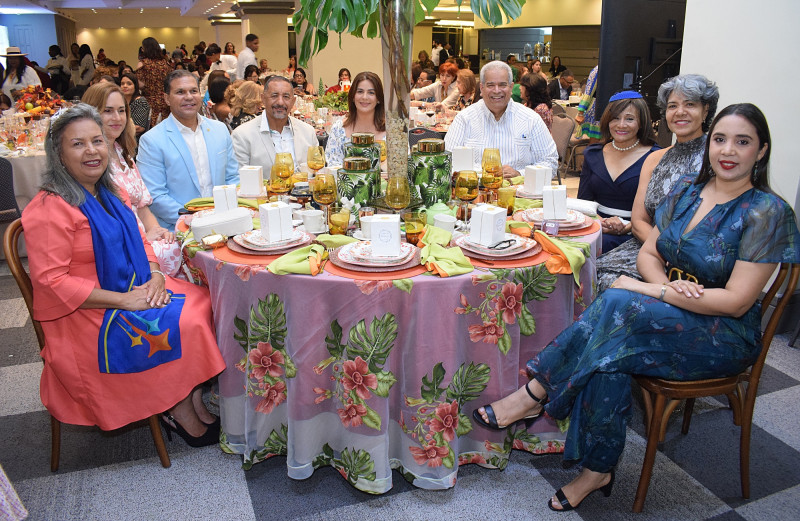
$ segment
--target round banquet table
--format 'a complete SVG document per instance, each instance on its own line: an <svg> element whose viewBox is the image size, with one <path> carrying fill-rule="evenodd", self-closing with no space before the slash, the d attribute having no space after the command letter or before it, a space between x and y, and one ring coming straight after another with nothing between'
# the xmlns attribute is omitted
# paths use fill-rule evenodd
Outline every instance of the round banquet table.
<svg viewBox="0 0 800 521"><path fill-rule="evenodd" d="M589 243L592 251L580 273L580 287L571 275L551 275L543 264L550 254L540 253L534 259L535 265L515 268L484 265L469 274L445 278L424 273L424 266L398 273L347 273L328 262L320 275L273 275L263 265L276 257L248 257L224 248L187 254L188 267L210 288L218 342L227 367L219 377L219 402L222 422L221 447L227 452L243 455L243 468L277 455L285 455L288 476L305 480L318 467L332 465L353 487L378 495L392 489L392 469L397 469L416 487L441 490L455 485L459 464L475 463L492 468L505 468L512 447L534 453L562 453L565 434L546 416L526 430L521 423L505 432L490 431L473 424L471 410L502 397L526 382L525 363L577 317L594 297L596 259L601 233L596 222L588 236L574 238Z"/></svg>
<svg viewBox="0 0 800 521"><path fill-rule="evenodd" d="M38 192L41 185L41 180L46 168L46 155L42 152L38 152L34 154L26 156L4 156L11 163L15 198L21 212ZM20 243L20 256L27 256L24 240ZM5 233L8 223L4 224L0 224L0 236ZM5 258L3 253L0 251L0 258Z"/></svg>

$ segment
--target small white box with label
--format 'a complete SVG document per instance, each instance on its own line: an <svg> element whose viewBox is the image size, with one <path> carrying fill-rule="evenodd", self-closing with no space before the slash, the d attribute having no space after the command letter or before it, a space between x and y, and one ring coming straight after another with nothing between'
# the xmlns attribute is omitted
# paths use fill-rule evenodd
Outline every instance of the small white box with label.
<svg viewBox="0 0 800 521"><path fill-rule="evenodd" d="M223 213L234 209L238 207L238 204L235 185L222 185L213 187L214 213Z"/></svg>
<svg viewBox="0 0 800 521"><path fill-rule="evenodd" d="M545 186L542 193L543 199L543 216L545 220L551 219L562 220L567 218L567 194L565 185L557 185L555 186Z"/></svg>
<svg viewBox="0 0 800 521"><path fill-rule="evenodd" d="M259 211L261 226L261 235L269 242L274 242L291 239L293 231L291 211L291 207L287 204L283 202L273 202L259 205Z"/></svg>
<svg viewBox="0 0 800 521"><path fill-rule="evenodd" d="M529 165L525 167L524 174L524 191L529 194L540 195L542 194L542 188L551 182L552 176L552 170L548 167L537 165Z"/></svg>
<svg viewBox="0 0 800 521"><path fill-rule="evenodd" d="M505 226L507 213L506 209L484 203L473 208L470 223L470 241L485 246L489 246L497 243L505 239Z"/></svg>
<svg viewBox="0 0 800 521"><path fill-rule="evenodd" d="M370 230L372 253L375 256L388 257L399 257L401 252L400 247L400 216L396 214L382 214L378 215L374 215L371 221Z"/></svg>
<svg viewBox="0 0 800 521"><path fill-rule="evenodd" d="M263 171L261 166L243 166L239 168L240 188L240 193L244 196L256 196L260 195L264 192Z"/></svg>

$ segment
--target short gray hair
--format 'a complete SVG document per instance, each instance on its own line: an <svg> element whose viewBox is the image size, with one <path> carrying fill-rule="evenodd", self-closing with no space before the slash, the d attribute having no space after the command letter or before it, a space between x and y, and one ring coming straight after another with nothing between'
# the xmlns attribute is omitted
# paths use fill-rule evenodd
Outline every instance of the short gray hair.
<svg viewBox="0 0 800 521"><path fill-rule="evenodd" d="M69 204L77 207L85 202L85 193L82 187L67 170L61 159L62 147L62 137L67 127L78 121L88 119L93 120L102 131L103 127L99 114L93 106L83 103L79 103L61 112L55 117L51 119L50 127L45 140L45 148L47 160L47 168L43 176L42 190L61 197ZM119 197L117 188L111 179L109 167L108 166L98 182Z"/></svg>
<svg viewBox="0 0 800 521"><path fill-rule="evenodd" d="M708 106L708 114L702 125L703 131L707 132L716 113L719 96L719 90L716 83L702 75L694 74L686 74L676 76L666 81L659 87L657 99L657 105L662 111L662 115L665 114L669 98L673 92L678 91L687 99L693 101L699 101L704 105Z"/></svg>
<svg viewBox="0 0 800 521"><path fill-rule="evenodd" d="M496 60L488 63L481 68L480 73L480 83L483 85L485 82L485 75L487 71L492 70L502 70L507 73L508 77L508 83L511 84L513 83L513 73L511 68L505 61Z"/></svg>

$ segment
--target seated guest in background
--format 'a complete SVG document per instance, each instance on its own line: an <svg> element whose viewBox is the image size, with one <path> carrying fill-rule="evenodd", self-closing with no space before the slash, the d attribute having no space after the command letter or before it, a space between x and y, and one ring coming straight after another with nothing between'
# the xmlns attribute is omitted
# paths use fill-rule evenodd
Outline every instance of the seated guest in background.
<svg viewBox="0 0 800 521"><path fill-rule="evenodd" d="M127 72L122 74L122 76L119 81L119 86L125 99L130 107L131 117L133 121L137 141L145 132L150 129L150 106L147 102L147 100L139 91L139 81L134 74Z"/></svg>
<svg viewBox="0 0 800 521"><path fill-rule="evenodd" d="M385 139L385 112L383 86L379 77L373 72L365 71L356 75L348 95L348 113L344 121L338 121L331 127L325 151L327 165L342 165L344 158L344 145L350 142L351 134L356 133L373 133L376 142Z"/></svg>
<svg viewBox="0 0 800 521"><path fill-rule="evenodd" d="M426 50L421 50L418 54L418 63L422 69L429 68L434 68L435 66L433 62L430 58Z"/></svg>
<svg viewBox="0 0 800 521"><path fill-rule="evenodd" d="M800 263L800 237L792 208L769 188L767 169L771 144L769 129L761 111L750 103L726 107L712 124L700 174L681 177L656 213L656 224L637 258L644 281L622 276L593 302L575 323L568 327L526 365L531 381L514 393L473 413L478 424L497 430L526 417L532 419L544 412L556 420L570 419L563 459L581 464L581 473L546 502L553 511L575 510L595 489L610 495L614 480L614 470L624 449L627 422L631 415L631 375L641 375L672 380L687 381L736 375L747 369L759 355L761 323L759 297L779 262ZM697 282L669 279L668 266L676 267L696 277Z"/></svg>
<svg viewBox="0 0 800 521"><path fill-rule="evenodd" d="M648 155L642 167L637 192L633 204L631 221L633 238L599 257L597 261L598 288L603 291L622 275L638 279L637 256L643 243L653 228L655 213L678 178L691 172L699 171L702 159L706 137L705 133L715 114L719 95L719 91L715 83L700 75L677 75L661 85L658 92L657 103L670 131L675 134L676 144Z"/></svg>
<svg viewBox="0 0 800 521"><path fill-rule="evenodd" d="M123 74L128 73L134 73L134 72L131 66L127 64L123 59L118 65L118 73L116 77L121 78Z"/></svg>
<svg viewBox="0 0 800 521"><path fill-rule="evenodd" d="M241 52L237 58L237 64L236 79L246 79L246 68L252 65L258 69L258 65L255 55L259 48L259 37L256 35L251 33L246 35L245 40L245 49Z"/></svg>
<svg viewBox="0 0 800 521"><path fill-rule="evenodd" d="M557 167L558 157L555 144L545 124L538 115L526 107L511 100L512 80L512 69L503 61L493 61L483 66L480 73L480 86L482 99L457 114L445 137L446 149L450 151L459 146L471 147L474 151L474 164L480 165L484 148L499 148L505 178L517 177L526 165L540 165L550 168L554 173Z"/></svg>
<svg viewBox="0 0 800 521"><path fill-rule="evenodd" d="M259 69L257 65L249 65L245 68L244 73L243 80L253 82L259 84Z"/></svg>
<svg viewBox="0 0 800 521"><path fill-rule="evenodd" d="M8 47L5 54L0 55L6 58L7 66L5 73L1 79L0 83L3 93L13 100L20 96L23 90L30 86L41 86L41 81L33 68L26 65L23 59L27 54L21 52L19 47Z"/></svg>
<svg viewBox="0 0 800 521"><path fill-rule="evenodd" d="M236 70L236 57L232 55L225 55L224 59L220 48L216 43L211 43L206 50L206 59L209 64L209 71L221 70L226 72L229 78L235 78ZM205 86L201 84L201 88L205 88ZM234 62L231 64L231 59Z"/></svg>
<svg viewBox="0 0 800 521"><path fill-rule="evenodd" d="M562 65L560 56L553 56L549 70L551 78L555 78L563 73L563 71L567 70L566 66Z"/></svg>
<svg viewBox="0 0 800 521"><path fill-rule="evenodd" d="M309 95L316 95L316 90L313 85L306 80L306 73L304 69L298 67L294 72L293 79L294 77L293 85L295 94L300 96Z"/></svg>
<svg viewBox="0 0 800 521"><path fill-rule="evenodd" d="M553 117L552 106L552 102L547 91L547 82L541 75L529 72L523 75L520 81L520 95L524 104L535 111L542 119L547 127L548 131L551 131Z"/></svg>
<svg viewBox="0 0 800 521"><path fill-rule="evenodd" d="M259 81L263 81L271 72L269 68L267 59L262 58L259 62Z"/></svg>
<svg viewBox="0 0 800 521"><path fill-rule="evenodd" d="M646 158L661 147L654 145L655 139L647 105L640 94L634 91L623 91L612 96L601 118L600 129L606 144L593 144L585 149L583 165L578 192L578 198L599 202L597 213L601 218L602 232L602 251L607 252L631 238L631 212L639 181L639 176Z"/></svg>
<svg viewBox="0 0 800 521"><path fill-rule="evenodd" d="M530 73L537 74L543 78L541 79L547 80L546 74L542 71L541 66L541 60L537 59L530 59L527 64L527 68Z"/></svg>
<svg viewBox="0 0 800 521"><path fill-rule="evenodd" d="M237 54L233 51L234 47L231 42L227 42L225 48L225 52L222 52L218 58L221 69L226 71L232 79L237 79L236 74L238 62Z"/></svg>
<svg viewBox="0 0 800 521"><path fill-rule="evenodd" d="M3 111L11 110L13 106L12 100L4 93L0 93L0 112L5 112Z"/></svg>
<svg viewBox="0 0 800 521"><path fill-rule="evenodd" d="M420 89L428 86L432 84L436 81L436 71L432 68L426 68L421 71L419 76L415 85L415 88ZM435 102L435 96L432 95L426 98L421 98L415 101L423 102L421 103Z"/></svg>
<svg viewBox="0 0 800 521"><path fill-rule="evenodd" d="M152 246L159 263L164 271L172 277L177 273L181 265L180 243L175 242L174 232L161 227L149 207L152 199L143 181L133 158L136 146L134 135L130 130L132 124L130 109L121 89L113 84L102 82L90 87L83 96L81 101L98 109L103 125L103 131L109 143L108 157L111 176L115 184L126 192L140 228Z"/></svg>
<svg viewBox="0 0 800 521"><path fill-rule="evenodd" d="M458 71L458 67L451 63L443 63L439 68L439 77L437 81L427 86L419 88L412 89L410 93L410 99L413 101L419 101L433 96L435 102L447 108L452 108L456 104L459 93L455 81Z"/></svg>
<svg viewBox="0 0 800 521"><path fill-rule="evenodd" d="M232 118L230 126L233 130L242 124L255 118L263 111L262 88L258 82L246 81L236 88L231 102L231 112Z"/></svg>
<svg viewBox="0 0 800 521"><path fill-rule="evenodd" d="M232 136L237 167L246 165L261 166L266 175L271 169L277 152L291 153L296 167L306 160L308 146L319 146L314 128L304 122L290 116L295 102L295 98L291 82L283 76L274 75L267 78L262 96L264 109L261 116L242 124L233 131Z"/></svg>
<svg viewBox="0 0 800 521"><path fill-rule="evenodd" d="M225 93L227 89L232 83L225 78L219 78L210 83L208 91L210 100L213 104L210 110L211 118L221 122L228 126L230 121L230 107L225 97Z"/></svg>
<svg viewBox="0 0 800 521"><path fill-rule="evenodd" d="M480 93L478 88L478 84L472 71L468 69L462 69L458 71L457 76L456 84L459 92L459 96L455 105L453 108L456 110L462 110L476 102L480 99Z"/></svg>
<svg viewBox="0 0 800 521"><path fill-rule="evenodd" d="M348 68L341 68L338 73L338 83L328 88L325 92L326 93L340 92L343 88L343 84L350 84L351 80L351 74Z"/></svg>
<svg viewBox="0 0 800 521"><path fill-rule="evenodd" d="M215 339L208 290L164 275L149 243L139 230L126 193L113 183L108 167L108 150L97 111L85 104L77 104L52 122L46 138L47 166L41 190L25 209L22 216L34 295L34 318L40 321L47 342L42 352L44 363L39 392L46 408L59 421L80 425L96 425L105 430L113 430L162 412L167 431L175 431L194 448L219 443L219 419L208 412L203 403L200 385L226 368Z"/></svg>
<svg viewBox="0 0 800 521"><path fill-rule="evenodd" d="M164 85L165 97L171 111L170 116L141 136L137 159L140 172L153 199L151 210L163 228L174 229L178 216L178 212L186 202L194 198L212 196L213 185L238 184L238 166L235 159L230 135L224 124L204 118L198 114L201 102L197 80L189 71L175 70L168 75Z"/></svg>
<svg viewBox="0 0 800 521"><path fill-rule="evenodd" d="M294 72L297 68L297 57L295 54L291 55L290 54L290 58L289 63L287 67L284 72L286 74L293 78L294 76Z"/></svg>
<svg viewBox="0 0 800 521"><path fill-rule="evenodd" d="M574 76L570 69L566 69L562 71L561 76L550 81L548 85L548 91L552 99L563 100L568 100L572 90L572 85L574 81Z"/></svg>

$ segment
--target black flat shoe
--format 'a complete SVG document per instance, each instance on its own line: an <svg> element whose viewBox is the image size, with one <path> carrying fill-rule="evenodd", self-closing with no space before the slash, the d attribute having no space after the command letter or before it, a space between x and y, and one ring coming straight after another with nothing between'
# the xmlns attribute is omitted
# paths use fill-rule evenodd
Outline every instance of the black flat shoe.
<svg viewBox="0 0 800 521"><path fill-rule="evenodd" d="M160 419L161 423L164 427L166 431L168 440L172 442L172 434L173 430L179 436L190 446L195 448L208 446L219 443L219 437L220 429L218 421L208 426L205 433L196 437L189 434L178 422L175 418L168 414L164 414ZM169 422L164 419L165 416ZM172 422L174 426L169 423Z"/></svg>
<svg viewBox="0 0 800 521"><path fill-rule="evenodd" d="M548 499L547 504L550 510L557 512L563 512L575 510L583 503L583 499L578 505L572 506L561 489L557 489L555 496L561 506L559 509L553 507L552 502L552 498ZM584 499L593 493L599 491L603 493L605 497L609 497L611 493L615 478L615 471L612 469L609 483L589 493Z"/></svg>
<svg viewBox="0 0 800 521"><path fill-rule="evenodd" d="M477 423L483 427L491 430L500 431L507 429L511 424L503 426L498 425L493 409L491 405L485 405L483 406L489 421L485 421L477 409L473 410L472 416ZM524 387L531 399L540 404L543 405L547 402L547 396L539 398L534 395L526 383ZM542 409L538 414L525 417L517 421L525 420L526 428L530 428L534 421L540 417L544 411Z"/></svg>

